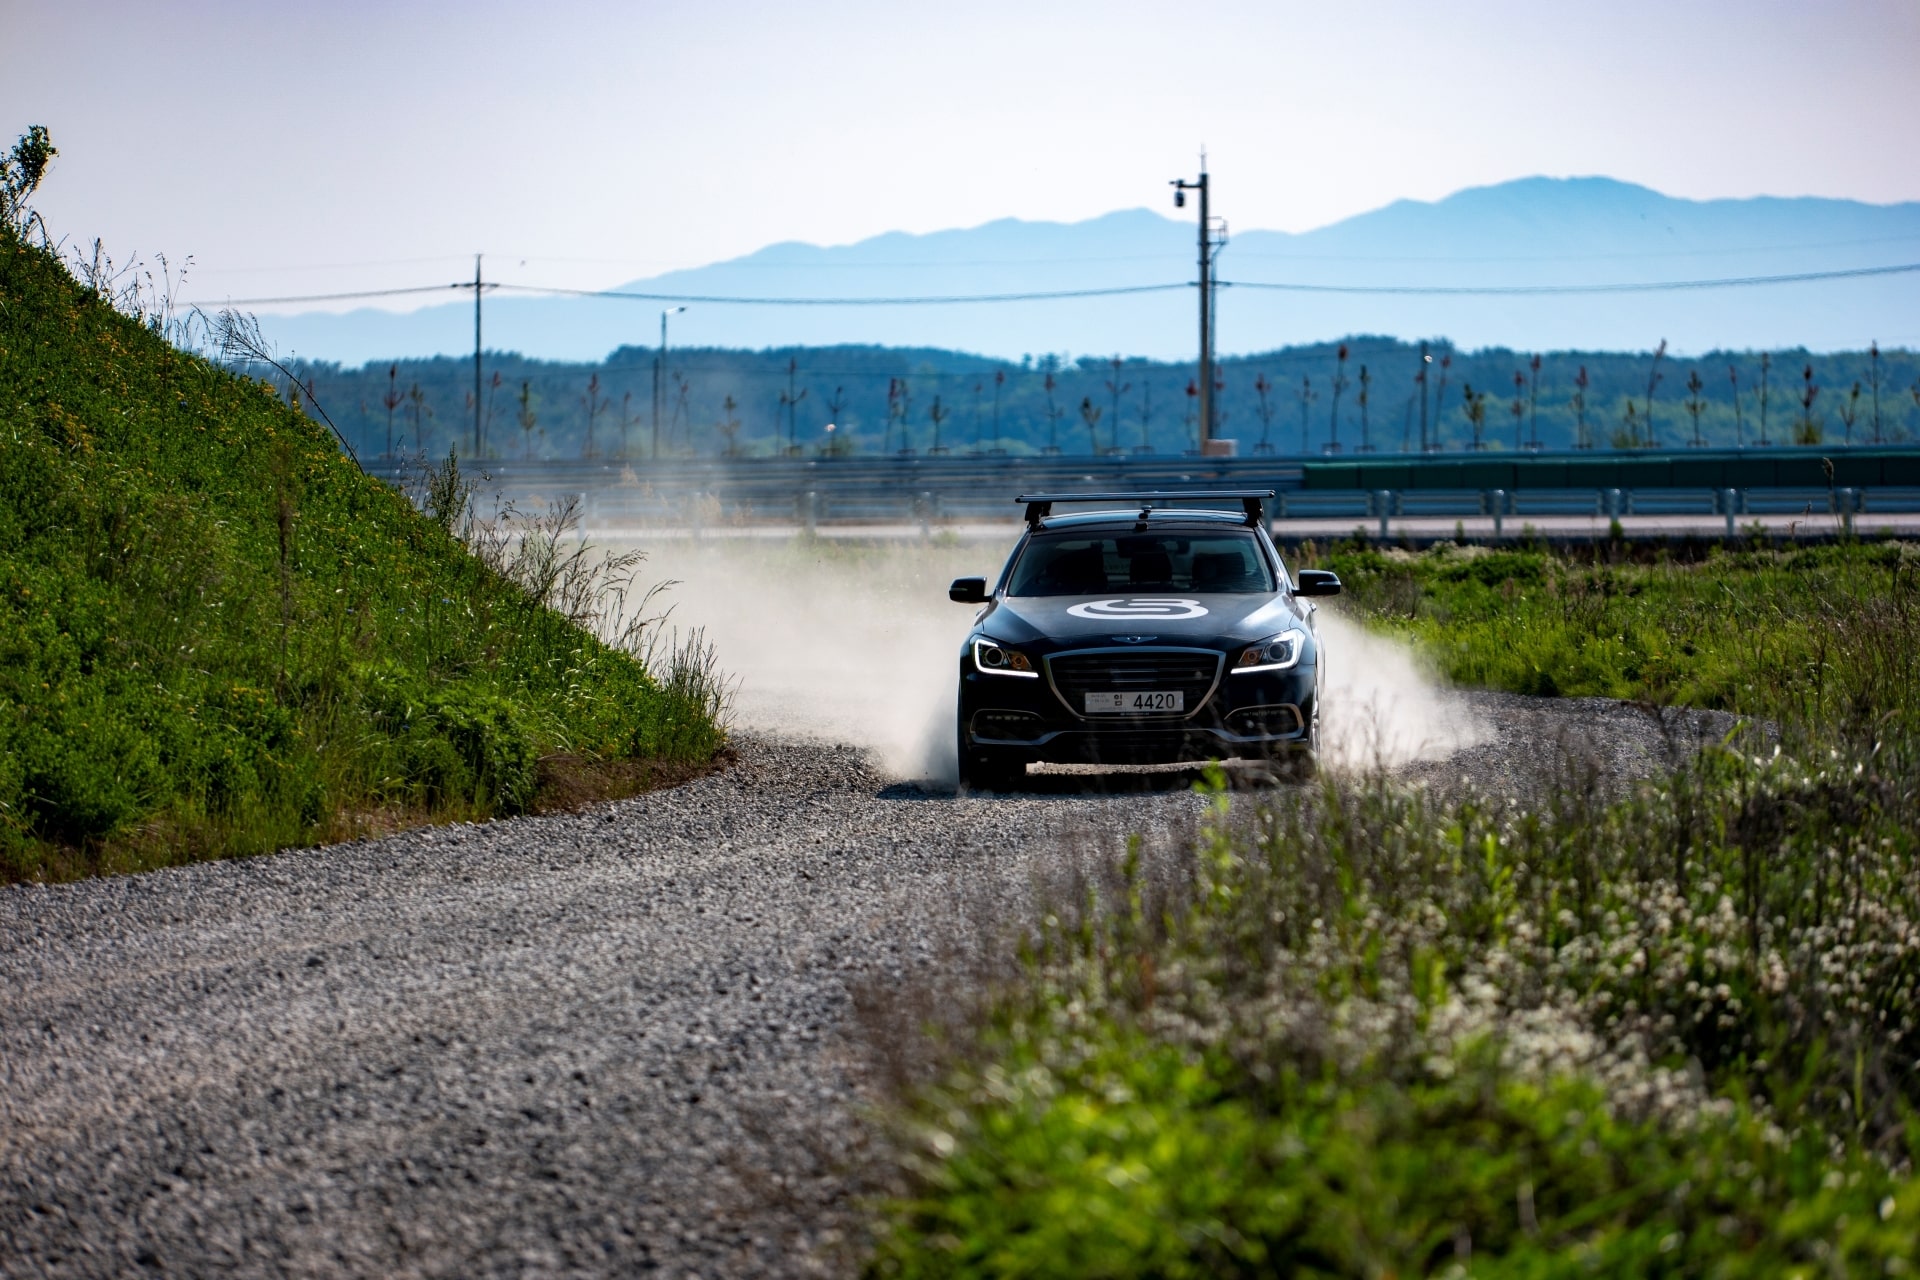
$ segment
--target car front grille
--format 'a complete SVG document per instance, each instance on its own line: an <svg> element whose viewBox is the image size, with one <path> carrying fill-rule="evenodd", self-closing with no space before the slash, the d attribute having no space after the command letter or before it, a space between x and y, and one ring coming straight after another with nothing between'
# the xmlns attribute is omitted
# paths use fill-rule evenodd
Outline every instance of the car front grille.
<svg viewBox="0 0 1920 1280"><path fill-rule="evenodd" d="M1178 690L1183 694L1184 712L1142 718L1175 718L1192 715L1203 706L1218 680L1224 655L1213 651L1180 649L1102 649L1051 655L1046 658L1047 673L1058 697L1077 716L1085 716L1085 693L1106 691L1137 692ZM1100 716L1100 720L1132 718Z"/></svg>

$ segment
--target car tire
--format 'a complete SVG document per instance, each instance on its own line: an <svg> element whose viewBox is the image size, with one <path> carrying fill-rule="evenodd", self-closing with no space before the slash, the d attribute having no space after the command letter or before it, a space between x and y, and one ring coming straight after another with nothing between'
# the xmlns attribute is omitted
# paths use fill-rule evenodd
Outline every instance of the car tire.
<svg viewBox="0 0 1920 1280"><path fill-rule="evenodd" d="M958 733L958 782L962 792L1004 792L1017 790L1025 778L1025 761L980 747L969 747L963 730Z"/></svg>

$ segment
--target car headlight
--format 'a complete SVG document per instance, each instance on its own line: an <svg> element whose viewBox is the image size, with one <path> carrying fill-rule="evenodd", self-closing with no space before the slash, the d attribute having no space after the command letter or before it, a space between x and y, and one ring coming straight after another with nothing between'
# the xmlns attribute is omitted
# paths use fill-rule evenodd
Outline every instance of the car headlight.
<svg viewBox="0 0 1920 1280"><path fill-rule="evenodd" d="M1029 658L1018 650L987 637L978 637L973 641L972 654L976 669L985 674L1037 678L1038 674Z"/></svg>
<svg viewBox="0 0 1920 1280"><path fill-rule="evenodd" d="M1307 633L1296 627L1261 641L1242 650L1232 669L1234 674L1279 670L1293 668L1299 663L1307 643Z"/></svg>

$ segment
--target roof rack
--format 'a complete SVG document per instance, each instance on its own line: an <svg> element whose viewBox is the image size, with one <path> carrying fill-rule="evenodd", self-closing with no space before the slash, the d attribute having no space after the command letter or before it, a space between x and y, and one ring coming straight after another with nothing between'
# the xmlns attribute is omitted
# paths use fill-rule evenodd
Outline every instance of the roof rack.
<svg viewBox="0 0 1920 1280"><path fill-rule="evenodd" d="M1026 506L1025 520L1031 528L1049 516L1055 503L1119 502L1140 505L1142 514L1158 505L1205 500L1234 500L1242 503L1248 526L1258 525L1263 511L1263 501L1275 497L1275 489L1254 490L1123 491L1084 493L1046 493L1017 496L1015 501Z"/></svg>

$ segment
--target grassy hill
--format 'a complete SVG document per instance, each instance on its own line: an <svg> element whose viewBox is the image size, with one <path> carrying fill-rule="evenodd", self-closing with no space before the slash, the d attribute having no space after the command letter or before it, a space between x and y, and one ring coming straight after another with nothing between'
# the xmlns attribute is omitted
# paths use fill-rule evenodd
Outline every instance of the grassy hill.
<svg viewBox="0 0 1920 1280"><path fill-rule="evenodd" d="M261 385L179 350L75 280L53 255L0 226L0 879L63 878L312 843L416 821L509 814L641 786L709 762L723 746L715 685L697 662L657 678L635 654L580 627L593 602L577 595L566 617L500 572L507 545L496 541L492 567L454 536L460 513L442 501L435 520L359 470L321 426Z"/></svg>

